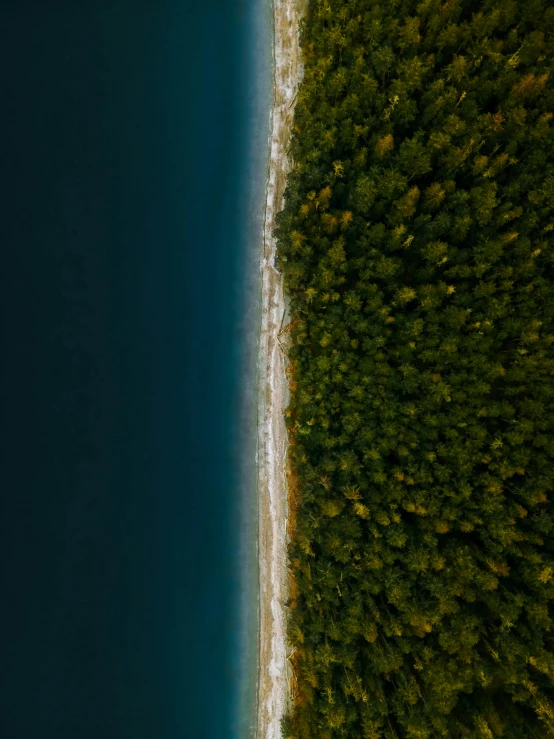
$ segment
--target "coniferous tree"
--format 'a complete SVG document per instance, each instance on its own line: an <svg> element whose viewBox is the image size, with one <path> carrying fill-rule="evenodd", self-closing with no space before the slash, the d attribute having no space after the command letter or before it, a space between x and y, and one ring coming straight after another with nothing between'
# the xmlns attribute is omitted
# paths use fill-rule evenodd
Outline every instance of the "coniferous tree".
<svg viewBox="0 0 554 739"><path fill-rule="evenodd" d="M302 35L305 75L298 96L291 153L294 163L278 228L279 257L292 307L290 360L291 396L288 418L292 461L301 496L289 558L294 581L290 628L298 690L284 729L290 739L429 739L436 737L479 739L554 736L554 643L551 612L554 596L553 492L554 432L554 319L553 264L554 201L554 6L547 0L310 0Z"/></svg>

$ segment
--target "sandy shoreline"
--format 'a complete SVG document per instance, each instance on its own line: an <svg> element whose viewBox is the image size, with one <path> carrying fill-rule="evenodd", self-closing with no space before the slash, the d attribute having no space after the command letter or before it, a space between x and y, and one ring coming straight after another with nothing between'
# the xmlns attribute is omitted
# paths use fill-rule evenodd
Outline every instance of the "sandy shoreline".
<svg viewBox="0 0 554 739"><path fill-rule="evenodd" d="M261 265L262 279L262 307L259 362L258 471L259 525L258 543L260 583L259 602L259 666L256 739L280 739L281 723L289 697L289 669L287 657L285 603L287 595L287 487L286 482L287 436L283 414L288 402L288 387L285 372L285 360L279 345L279 335L285 316L285 304L281 275L275 268L276 244L272 235L276 214L281 210L289 165L286 152L291 130L296 92L301 75L299 47L299 15L297 0L273 0L274 22L274 77L273 104L270 123L269 160Z"/></svg>

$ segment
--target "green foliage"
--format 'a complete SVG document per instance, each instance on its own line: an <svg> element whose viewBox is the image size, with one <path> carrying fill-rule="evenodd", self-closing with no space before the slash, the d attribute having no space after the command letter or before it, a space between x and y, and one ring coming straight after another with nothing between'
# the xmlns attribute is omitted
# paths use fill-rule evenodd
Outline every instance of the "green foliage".
<svg viewBox="0 0 554 739"><path fill-rule="evenodd" d="M554 644L551 609L554 596L554 516L550 500L554 485L554 304L553 277L554 186L554 8L549 0L311 0L303 26L304 80L299 91L291 153L294 163L278 228L279 259L292 305L290 436L291 454L301 493L296 532L289 551L296 587L288 636L295 647L298 695L283 728L290 739L432 739L517 739L554 736Z"/></svg>

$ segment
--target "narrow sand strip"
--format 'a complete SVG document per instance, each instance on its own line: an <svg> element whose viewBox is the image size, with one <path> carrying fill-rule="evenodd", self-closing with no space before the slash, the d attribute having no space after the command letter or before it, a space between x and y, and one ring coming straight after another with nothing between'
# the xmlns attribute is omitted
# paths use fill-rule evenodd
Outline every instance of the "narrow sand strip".
<svg viewBox="0 0 554 739"><path fill-rule="evenodd" d="M279 345L279 335L285 315L285 303L281 276L275 267L276 245L272 233L275 226L275 216L281 210L289 165L286 152L291 130L295 98L302 71L299 50L299 13L296 0L273 0L274 16L274 81L273 104L270 125L270 152L261 265L262 277L262 310L260 346L258 469L259 521L260 610L259 617L260 641L258 694L257 739L279 739L281 735L281 720L285 712L289 695L289 674L286 641L286 623L284 605L287 595L287 545L286 530L287 508L286 465L287 455L287 434L284 419L284 412L288 402L288 388L285 373L285 360Z"/></svg>

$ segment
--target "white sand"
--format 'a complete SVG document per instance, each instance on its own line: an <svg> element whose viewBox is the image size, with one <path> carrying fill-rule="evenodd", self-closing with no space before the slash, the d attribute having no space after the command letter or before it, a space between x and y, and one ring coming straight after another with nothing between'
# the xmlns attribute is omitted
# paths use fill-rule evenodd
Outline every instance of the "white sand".
<svg viewBox="0 0 554 739"><path fill-rule="evenodd" d="M279 739L281 735L281 721L288 704L290 671L287 656L285 604L287 596L287 487L286 483L287 435L284 419L284 412L288 402L288 387L285 372L285 358L279 344L279 333L286 313L281 274L275 268L276 244L272 234L276 215L283 207L283 198L289 164L286 151L290 136L296 93L302 72L299 49L299 10L295 0L274 0L274 88L270 130L270 153L261 266L262 276L262 318L260 342L259 427L258 448L260 609L260 639L257 728L257 739Z"/></svg>

